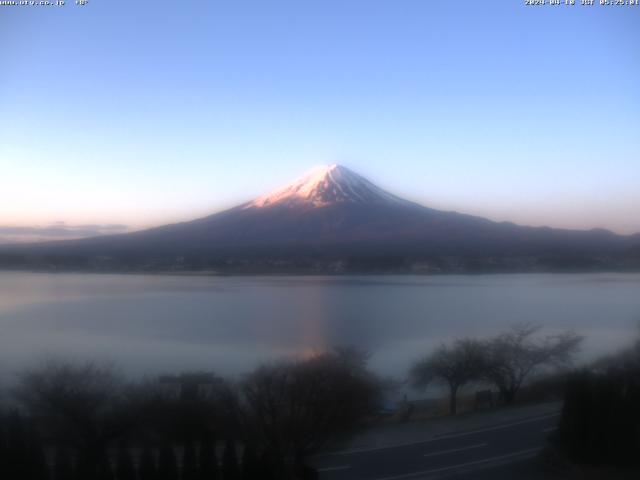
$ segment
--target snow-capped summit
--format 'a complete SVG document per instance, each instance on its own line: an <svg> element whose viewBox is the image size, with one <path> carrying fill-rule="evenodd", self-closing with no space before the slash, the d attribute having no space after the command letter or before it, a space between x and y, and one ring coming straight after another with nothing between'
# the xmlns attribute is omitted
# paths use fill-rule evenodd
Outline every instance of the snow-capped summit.
<svg viewBox="0 0 640 480"><path fill-rule="evenodd" d="M266 195L261 196L246 204L244 209L259 208L276 205L307 205L318 207L334 204L343 203L370 204L405 204L410 203L378 187L368 180L342 165L333 164L315 167L305 175L297 180Z"/></svg>

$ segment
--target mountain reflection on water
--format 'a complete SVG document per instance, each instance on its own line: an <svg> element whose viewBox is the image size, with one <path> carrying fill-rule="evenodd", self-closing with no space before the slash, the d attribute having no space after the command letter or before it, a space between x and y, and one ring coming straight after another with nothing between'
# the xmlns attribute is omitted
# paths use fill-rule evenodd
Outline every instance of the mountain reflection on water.
<svg viewBox="0 0 640 480"><path fill-rule="evenodd" d="M46 355L111 360L133 374L194 369L212 370L228 376L245 372L259 363L291 355L302 355L337 346L357 346L371 351L371 368L383 374L403 378L411 362L445 340L463 336L490 336L519 321L541 324L547 334L572 328L586 337L580 358L588 359L626 345L637 334L640 317L640 274L543 274L497 275L278 277L214 277L90 274L49 274L4 272L0 274L0 364L3 372L17 370Z"/></svg>

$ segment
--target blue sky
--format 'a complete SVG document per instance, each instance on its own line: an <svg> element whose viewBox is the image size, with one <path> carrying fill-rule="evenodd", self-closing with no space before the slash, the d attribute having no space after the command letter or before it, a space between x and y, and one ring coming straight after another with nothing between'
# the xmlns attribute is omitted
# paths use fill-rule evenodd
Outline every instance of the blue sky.
<svg viewBox="0 0 640 480"><path fill-rule="evenodd" d="M291 180L318 163L343 163L393 192L428 205L528 224L588 228L599 226L626 233L640 231L640 7L525 7L523 1L431 2L422 0L162 1L91 0L87 6L43 7L0 7L0 113L0 226L127 224L134 228L202 216L251 198Z"/></svg>

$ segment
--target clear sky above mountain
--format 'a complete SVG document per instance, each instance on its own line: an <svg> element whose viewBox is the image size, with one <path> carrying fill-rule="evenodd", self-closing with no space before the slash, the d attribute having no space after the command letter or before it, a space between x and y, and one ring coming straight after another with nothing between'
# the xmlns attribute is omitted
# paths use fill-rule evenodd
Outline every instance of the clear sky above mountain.
<svg viewBox="0 0 640 480"><path fill-rule="evenodd" d="M427 205L526 224L584 228L603 227L626 233L640 230L640 7L525 7L523 1L427 2L422 0L218 1L179 2L91 0L87 6L43 7L0 7L0 111L4 120L0 135L0 237L2 226L126 224L134 228L197 217L249 200L288 182L317 164L342 163L390 192Z"/></svg>

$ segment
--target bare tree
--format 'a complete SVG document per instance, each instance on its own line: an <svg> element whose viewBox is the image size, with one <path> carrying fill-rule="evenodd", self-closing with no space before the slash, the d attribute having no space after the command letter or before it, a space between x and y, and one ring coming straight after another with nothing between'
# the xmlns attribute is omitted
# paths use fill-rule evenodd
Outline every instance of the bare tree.
<svg viewBox="0 0 640 480"><path fill-rule="evenodd" d="M497 336L487 342L486 353L486 365L485 378L495 384L506 404L512 403L526 378L543 368L569 366L584 337L569 331L556 335L539 338L533 336L540 330L539 326L525 323L514 325L509 332Z"/></svg>
<svg viewBox="0 0 640 480"><path fill-rule="evenodd" d="M471 339L457 339L449 346L443 344L428 356L416 362L411 369L410 376L412 384L418 388L425 388L434 381L443 384L449 387L449 398L450 414L455 415L457 411L457 394L460 388L472 381L480 379L484 371L485 365L484 345L479 341Z"/></svg>
<svg viewBox="0 0 640 480"><path fill-rule="evenodd" d="M318 355L304 361L292 361L259 368L249 375L241 386L240 399L245 428L261 450L266 453L277 464L278 478L293 478L294 463L324 445L335 435L348 429L375 408L379 388L377 380L365 369L367 357L352 350L343 350Z"/></svg>

